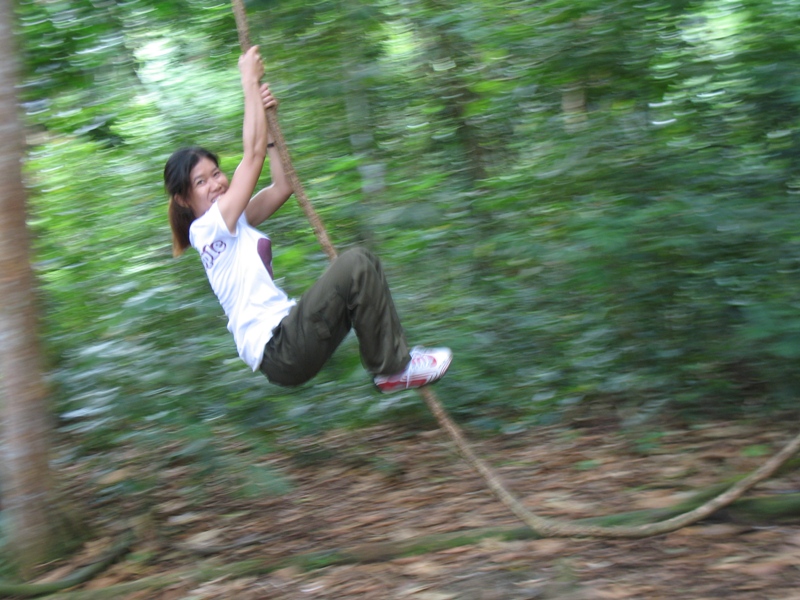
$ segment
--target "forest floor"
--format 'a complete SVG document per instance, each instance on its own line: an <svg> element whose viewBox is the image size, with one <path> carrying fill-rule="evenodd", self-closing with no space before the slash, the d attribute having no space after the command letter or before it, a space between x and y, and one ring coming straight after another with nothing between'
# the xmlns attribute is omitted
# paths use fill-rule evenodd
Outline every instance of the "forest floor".
<svg viewBox="0 0 800 600"><path fill-rule="evenodd" d="M93 518L96 535L68 564L54 565L48 579L56 579L103 554L117 533L137 514L139 535L132 552L80 589L90 590L207 564L235 563L248 559L271 561L311 552L341 549L374 542L396 543L422 536L479 528L520 526L458 455L443 431L382 427L291 440L291 450L252 457L233 435L225 444L262 471L262 489L273 493L243 495L228 477L198 470L203 461L181 461L182 450L166 447L147 454L135 449L120 450L114 468L88 457L65 466L73 498ZM720 517L664 536L641 540L544 539L511 542L490 538L455 548L367 564L332 566L306 571L292 565L264 575L223 576L207 581L185 578L163 588L126 593L117 600L308 599L509 600L543 598L582 599L702 599L707 598L800 599L800 524L742 522ZM674 505L692 493L758 466L792 436L791 425L717 422L693 427L663 425L659 432L623 433L611 425L595 424L577 428L540 428L518 434L479 439L470 434L475 449L533 512L572 519ZM796 473L760 484L758 494L779 494L800 489L800 474ZM158 482L139 491L130 484L142 478Z"/></svg>

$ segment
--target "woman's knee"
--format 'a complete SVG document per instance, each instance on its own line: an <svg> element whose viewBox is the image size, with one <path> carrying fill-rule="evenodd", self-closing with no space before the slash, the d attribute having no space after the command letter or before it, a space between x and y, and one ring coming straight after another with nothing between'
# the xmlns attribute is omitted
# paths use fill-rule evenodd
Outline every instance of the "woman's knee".
<svg viewBox="0 0 800 600"><path fill-rule="evenodd" d="M360 247L355 247L347 250L340 255L336 260L333 265L337 270L344 271L353 275L362 272L374 274L382 272L380 262L376 255L367 249Z"/></svg>
<svg viewBox="0 0 800 600"><path fill-rule="evenodd" d="M358 263L367 262L365 263L375 264L378 260L376 256L372 252L365 248L358 246L349 249L342 253L337 260L344 260L345 262Z"/></svg>

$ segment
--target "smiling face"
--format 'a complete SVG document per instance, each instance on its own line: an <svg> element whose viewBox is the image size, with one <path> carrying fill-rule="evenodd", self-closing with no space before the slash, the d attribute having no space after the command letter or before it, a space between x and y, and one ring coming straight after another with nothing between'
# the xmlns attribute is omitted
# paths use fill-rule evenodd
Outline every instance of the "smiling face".
<svg viewBox="0 0 800 600"><path fill-rule="evenodd" d="M190 172L190 191L189 196L186 200L187 205L191 208L196 218L198 218L207 212L218 198L228 190L229 183L227 178L215 162L204 156Z"/></svg>

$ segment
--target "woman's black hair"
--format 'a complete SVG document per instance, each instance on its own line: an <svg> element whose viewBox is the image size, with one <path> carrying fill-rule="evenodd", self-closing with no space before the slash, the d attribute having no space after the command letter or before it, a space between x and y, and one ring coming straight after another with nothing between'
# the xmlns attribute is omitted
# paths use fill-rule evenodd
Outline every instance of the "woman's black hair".
<svg viewBox="0 0 800 600"><path fill-rule="evenodd" d="M203 148L197 146L182 148L174 152L167 161L164 170L164 182L166 191L169 196L169 218L173 240L173 255L177 257L190 245L189 236L189 229L195 217L192 210L186 202L190 195L192 185L191 178L191 172L198 163L204 158L211 160L218 168L219 164L218 157L213 153Z"/></svg>
<svg viewBox="0 0 800 600"><path fill-rule="evenodd" d="M164 171L164 180L166 191L170 197L178 196L185 199L189 197L191 188L191 171L204 157L213 161L219 167L218 157L213 153L201 147L183 147L174 152L167 161Z"/></svg>

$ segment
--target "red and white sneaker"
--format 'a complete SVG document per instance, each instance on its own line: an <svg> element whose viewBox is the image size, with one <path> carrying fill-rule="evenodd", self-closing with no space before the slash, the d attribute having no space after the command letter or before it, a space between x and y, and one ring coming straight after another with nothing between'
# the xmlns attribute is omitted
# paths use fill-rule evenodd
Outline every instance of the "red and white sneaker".
<svg viewBox="0 0 800 600"><path fill-rule="evenodd" d="M374 377L374 382L380 391L386 393L421 387L432 383L442 378L445 374L452 360L452 351L448 348L430 348L414 347L410 352L411 360L403 372L393 375L379 375Z"/></svg>

